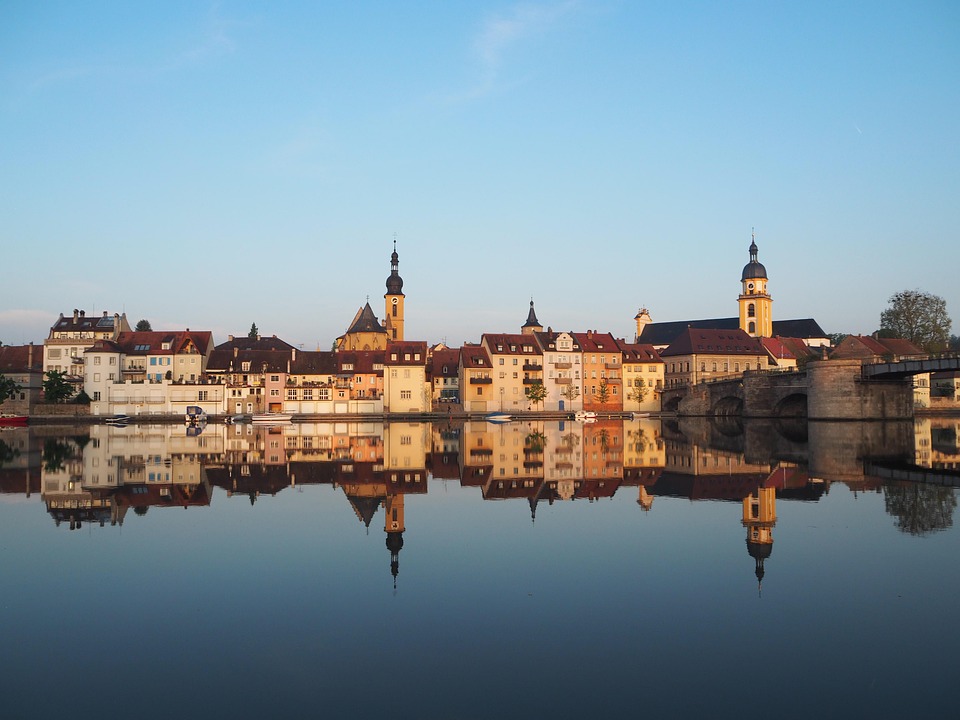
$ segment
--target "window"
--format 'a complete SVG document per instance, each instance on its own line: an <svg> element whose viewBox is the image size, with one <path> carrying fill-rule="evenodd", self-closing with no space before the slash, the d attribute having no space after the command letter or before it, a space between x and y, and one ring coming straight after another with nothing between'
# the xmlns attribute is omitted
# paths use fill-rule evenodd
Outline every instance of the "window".
<svg viewBox="0 0 960 720"><path fill-rule="evenodd" d="M242 372L248 372L250 369L250 365L251 365L250 361L243 361L241 364L241 368Z"/></svg>
<svg viewBox="0 0 960 720"><path fill-rule="evenodd" d="M101 359L99 356L95 356L93 360L93 364L96 365L100 365L101 363Z"/></svg>
<svg viewBox="0 0 960 720"><path fill-rule="evenodd" d="M412 398L412 392L409 390L401 390L400 396L402 400L403 399L408 400Z"/></svg>
<svg viewBox="0 0 960 720"><path fill-rule="evenodd" d="M200 390L202 391L198 391L198 402L204 402L208 400L208 391L204 390Z"/></svg>
<svg viewBox="0 0 960 720"><path fill-rule="evenodd" d="M755 307L754 303L749 303L747 309L747 316L750 317L755 317L756 315Z"/></svg>
<svg viewBox="0 0 960 720"><path fill-rule="evenodd" d="M273 382L279 382L280 378L279 375L271 375L270 377L270 381Z"/></svg>
<svg viewBox="0 0 960 720"><path fill-rule="evenodd" d="M100 373L94 373L94 382L100 382Z"/></svg>
<svg viewBox="0 0 960 720"><path fill-rule="evenodd" d="M101 397L101 393L99 391L95 391L94 394L93 400L96 401L100 401Z"/></svg>

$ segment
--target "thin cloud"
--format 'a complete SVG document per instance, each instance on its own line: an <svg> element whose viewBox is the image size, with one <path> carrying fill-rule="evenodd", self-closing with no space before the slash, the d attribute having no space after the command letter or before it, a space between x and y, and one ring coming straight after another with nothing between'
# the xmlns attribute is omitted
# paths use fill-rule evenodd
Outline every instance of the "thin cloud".
<svg viewBox="0 0 960 720"><path fill-rule="evenodd" d="M503 80L506 56L525 41L549 31L556 23L575 8L578 3L574 0L555 4L518 4L504 13L489 17L484 22L473 40L473 50L479 64L479 77L474 85L454 98L462 100L476 99L496 90L518 84L516 80L507 82Z"/></svg>

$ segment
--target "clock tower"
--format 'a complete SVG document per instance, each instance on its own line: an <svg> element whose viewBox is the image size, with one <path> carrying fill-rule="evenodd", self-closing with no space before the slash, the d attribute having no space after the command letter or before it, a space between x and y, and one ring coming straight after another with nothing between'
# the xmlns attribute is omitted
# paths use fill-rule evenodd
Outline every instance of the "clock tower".
<svg viewBox="0 0 960 720"><path fill-rule="evenodd" d="M394 239L394 247L391 257L391 273L386 282L384 326L387 330L389 340L403 341L404 337L404 301L405 297L402 291L403 281L398 272L398 254L396 250L396 239Z"/></svg>
<svg viewBox="0 0 960 720"><path fill-rule="evenodd" d="M772 337L772 300L767 290L767 275L765 267L757 260L758 249L755 242L755 234L752 234L752 241L749 249L750 261L744 266L741 279L742 286L739 298L739 327L752 337Z"/></svg>

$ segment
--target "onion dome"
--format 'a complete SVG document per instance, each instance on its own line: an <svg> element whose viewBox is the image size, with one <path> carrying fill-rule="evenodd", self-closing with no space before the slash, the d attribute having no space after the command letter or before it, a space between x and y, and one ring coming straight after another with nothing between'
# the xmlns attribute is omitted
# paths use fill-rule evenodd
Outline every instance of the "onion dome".
<svg viewBox="0 0 960 720"><path fill-rule="evenodd" d="M757 258L758 248L753 238L749 249L750 257L750 262L744 266L741 279L743 281L750 279L756 279L758 278L767 279L767 274L764 265L759 262Z"/></svg>
<svg viewBox="0 0 960 720"><path fill-rule="evenodd" d="M391 256L391 273L386 282L387 295L402 295L403 281L398 272L398 254L396 250L396 241L394 241L394 249Z"/></svg>

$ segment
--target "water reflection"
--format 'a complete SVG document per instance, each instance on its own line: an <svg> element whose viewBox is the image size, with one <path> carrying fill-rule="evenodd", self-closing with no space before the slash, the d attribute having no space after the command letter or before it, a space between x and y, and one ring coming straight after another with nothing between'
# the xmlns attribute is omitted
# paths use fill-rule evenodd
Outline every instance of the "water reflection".
<svg viewBox="0 0 960 720"><path fill-rule="evenodd" d="M403 542L406 497L427 494L429 478L457 482L464 488L478 488L484 501L526 501L533 523L540 507L576 501L596 502L624 492L634 493L641 512L653 512L657 496L742 503L748 553L755 561L758 582L771 555L778 502L817 501L835 483L844 483L856 492L883 492L886 509L902 532L923 536L951 526L956 500L953 488L960 459L957 419L923 418L911 423L749 423L701 419L665 420L645 418L591 422L533 421L494 425L484 422L425 424L360 422L211 426L200 431L176 425L97 425L64 431L44 428L12 428L0 434L0 478L3 494L39 495L56 527L122 526L131 510L140 517L153 509L208 507L218 486L228 498L246 498L250 504L297 486L328 485L342 492L358 521L369 531L379 512L395 581Z"/></svg>

